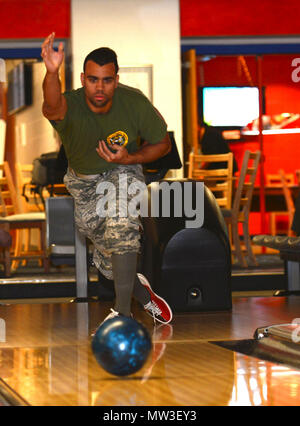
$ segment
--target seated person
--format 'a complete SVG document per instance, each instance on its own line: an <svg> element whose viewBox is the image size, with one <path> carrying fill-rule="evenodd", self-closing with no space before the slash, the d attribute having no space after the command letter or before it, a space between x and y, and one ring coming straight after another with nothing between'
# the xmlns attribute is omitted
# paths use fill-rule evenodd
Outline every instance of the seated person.
<svg viewBox="0 0 300 426"><path fill-rule="evenodd" d="M9 232L1 228L0 229L0 247L3 248L7 248L11 246L12 244L12 238ZM5 271L1 271L0 273L0 277L6 277L6 275Z"/></svg>
<svg viewBox="0 0 300 426"><path fill-rule="evenodd" d="M0 228L0 247L10 247L12 244L12 238L10 234L6 231L5 230Z"/></svg>
<svg viewBox="0 0 300 426"><path fill-rule="evenodd" d="M291 228L297 236L300 236L300 192L295 202L295 211Z"/></svg>
<svg viewBox="0 0 300 426"><path fill-rule="evenodd" d="M199 137L198 139L200 152L204 155L208 155L223 154L227 153L231 151L226 141L223 137L220 131L219 131L213 127L204 123L199 126ZM220 163L211 163L208 168L212 169L223 168L227 166ZM233 175L238 169L237 163L234 157L233 159Z"/></svg>

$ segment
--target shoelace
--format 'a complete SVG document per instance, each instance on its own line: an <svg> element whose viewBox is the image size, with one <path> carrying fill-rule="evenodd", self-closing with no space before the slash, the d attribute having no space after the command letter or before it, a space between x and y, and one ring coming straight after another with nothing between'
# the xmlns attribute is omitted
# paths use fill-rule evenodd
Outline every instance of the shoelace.
<svg viewBox="0 0 300 426"><path fill-rule="evenodd" d="M155 324L156 316L156 315L160 315L162 312L161 310L155 302L151 301L150 303L152 304L148 307L148 309L152 314L154 322Z"/></svg>
<svg viewBox="0 0 300 426"><path fill-rule="evenodd" d="M119 315L118 311L117 313L112 307L111 310L110 308L111 312L107 317L107 319L114 318L114 317Z"/></svg>

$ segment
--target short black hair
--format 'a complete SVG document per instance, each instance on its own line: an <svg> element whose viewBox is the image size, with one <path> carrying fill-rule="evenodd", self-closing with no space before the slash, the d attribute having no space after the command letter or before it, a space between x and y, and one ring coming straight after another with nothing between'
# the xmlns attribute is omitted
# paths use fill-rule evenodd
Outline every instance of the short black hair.
<svg viewBox="0 0 300 426"><path fill-rule="evenodd" d="M91 60L101 66L105 65L109 63L114 63L115 67L116 75L118 72L119 68L116 53L111 49L106 47L103 47L96 49L89 53L85 59L84 62L83 67L84 73L85 71L87 61Z"/></svg>

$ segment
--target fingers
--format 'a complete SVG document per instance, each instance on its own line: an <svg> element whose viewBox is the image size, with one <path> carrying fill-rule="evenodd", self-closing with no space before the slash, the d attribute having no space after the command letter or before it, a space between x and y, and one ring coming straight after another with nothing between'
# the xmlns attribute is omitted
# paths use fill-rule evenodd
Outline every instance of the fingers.
<svg viewBox="0 0 300 426"><path fill-rule="evenodd" d="M63 42L60 42L58 46L58 51L54 50L53 45L55 38L55 32L52 32L45 40L42 45L41 53L41 57L42 57L48 72L57 72L63 61L64 57L64 47Z"/></svg>
<svg viewBox="0 0 300 426"><path fill-rule="evenodd" d="M58 47L58 51L61 52L65 51L64 50L64 47L62 42L60 42Z"/></svg>
<svg viewBox="0 0 300 426"><path fill-rule="evenodd" d="M98 146L96 149L97 152L99 156L106 160L106 161L111 162L113 161L115 154L112 153L108 148L103 140L100 140Z"/></svg>
<svg viewBox="0 0 300 426"><path fill-rule="evenodd" d="M49 41L51 34L44 40L44 42L42 44L42 48L46 46L46 45Z"/></svg>
<svg viewBox="0 0 300 426"><path fill-rule="evenodd" d="M44 59L46 57L49 51L49 46L51 34L44 40L44 41L41 48L41 55Z"/></svg>
<svg viewBox="0 0 300 426"><path fill-rule="evenodd" d="M127 158L128 154L127 150L123 147L116 144L111 148L117 153L112 153L103 140L100 140L98 146L96 149L97 152L100 157L104 159L108 162L114 162L122 164L124 164L126 158Z"/></svg>
<svg viewBox="0 0 300 426"><path fill-rule="evenodd" d="M52 32L50 36L49 45L49 46L52 51L53 47L53 44L55 36L55 32Z"/></svg>
<svg viewBox="0 0 300 426"><path fill-rule="evenodd" d="M55 32L52 32L44 41L41 47L42 49L41 55L43 58L47 56L54 51L53 48L53 44L55 37ZM62 52L63 50L63 45L62 41L59 45L59 51Z"/></svg>
<svg viewBox="0 0 300 426"><path fill-rule="evenodd" d="M55 33L53 31L44 41L42 44L42 49L45 48L43 49L48 49L48 48L53 46L53 41L55 37Z"/></svg>

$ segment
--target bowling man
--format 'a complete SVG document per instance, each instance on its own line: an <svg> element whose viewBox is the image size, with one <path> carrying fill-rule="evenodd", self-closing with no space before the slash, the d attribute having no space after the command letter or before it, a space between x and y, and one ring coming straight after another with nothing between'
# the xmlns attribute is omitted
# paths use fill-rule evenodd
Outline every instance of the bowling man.
<svg viewBox="0 0 300 426"><path fill-rule="evenodd" d="M146 97L139 91L119 84L117 55L110 48L99 48L89 53L84 62L81 77L82 87L62 94L59 76L59 70L64 58L63 46L61 42L57 51L53 49L55 34L51 33L43 42L41 55L47 68L43 84L43 113L58 133L65 149L69 167L64 179L67 189L74 198L75 206L75 220L79 230L93 242L95 248L93 260L97 268L105 277L114 281L116 298L114 307L106 319L121 315L129 317L131 313L131 301L134 296L155 320L164 323L171 322L172 312L166 301L154 293L147 279L141 274L137 274L137 259L140 248L140 218L127 213L126 217L120 214L112 215L100 216L96 211L97 204L103 195L96 192L101 183L112 184L118 194L120 181L128 186L133 182L144 182L142 164L151 162L167 154L171 148L165 121ZM139 138L145 141L139 148L138 144ZM128 194L127 205L132 196Z"/></svg>

